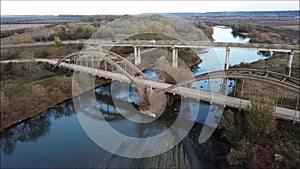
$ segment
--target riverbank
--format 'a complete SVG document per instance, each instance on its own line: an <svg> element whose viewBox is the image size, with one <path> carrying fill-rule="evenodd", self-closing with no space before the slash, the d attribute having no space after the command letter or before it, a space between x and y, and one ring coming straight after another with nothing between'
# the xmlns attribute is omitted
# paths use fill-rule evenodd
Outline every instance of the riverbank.
<svg viewBox="0 0 300 169"><path fill-rule="evenodd" d="M50 77L46 78L16 86L1 88L1 126L0 131L3 131L4 129L40 114L43 111L47 109L55 106L59 103L71 97L71 78L67 76L63 75L57 75Z"/></svg>
<svg viewBox="0 0 300 169"><path fill-rule="evenodd" d="M263 60L259 60L255 62L251 63L243 63L239 65L233 66L233 68L242 68L261 69L265 69L269 71L277 72L278 73L285 74L286 72L286 67L288 55L289 54L285 53L274 52L272 55L267 58ZM292 65L291 76L296 78L300 78L300 60L299 53L295 53L293 59Z"/></svg>
<svg viewBox="0 0 300 169"><path fill-rule="evenodd" d="M282 43L283 44L299 44L299 20L297 17L287 16L266 16L262 18L261 16L239 16L241 17L233 16L220 17L216 16L209 16L201 18L207 24L212 26L216 26L221 25L231 27L235 25L240 25L242 29L237 32L242 33L248 33L247 36L252 38L252 42L265 42L263 43L272 42L278 44ZM252 27L254 29L248 29L248 32L243 28L249 28Z"/></svg>
<svg viewBox="0 0 300 169"><path fill-rule="evenodd" d="M252 103L252 107L244 111L232 110L228 109L223 115L219 124L219 128L221 131L221 137L231 143L231 148L226 156L228 164L232 167L237 168L296 168L300 165L299 154L300 156L299 131L300 127L299 124L293 124L285 121L275 120L275 116L273 112L273 106L266 100L263 99Z"/></svg>
<svg viewBox="0 0 300 169"><path fill-rule="evenodd" d="M297 102L297 98L299 94L294 92L279 88L273 85L267 83L259 82L251 80L244 80L243 91L242 98L244 99L253 100L262 97L270 99L272 102L278 106L284 107L292 109L295 109ZM287 57L288 57L286 53L281 53L275 52L272 56L264 60L259 60L255 62L246 64L245 63L238 65L232 67L234 68L245 68L266 70L275 72L285 74L286 68ZM299 54L295 54L292 66L291 76L296 78L300 78L300 65ZM241 86L242 81L238 80L236 83L237 87L234 88L232 95L236 97L241 97L242 84ZM298 103L298 111L300 107Z"/></svg>
<svg viewBox="0 0 300 169"><path fill-rule="evenodd" d="M43 111L54 106L72 97L72 79L71 72L62 69L53 71L51 66L41 63L32 62L28 63L9 63L1 65L1 123L0 132L7 128L39 114ZM33 47L26 48L26 52L23 48L17 48L1 50L1 60L14 59L20 59L49 58L60 58L73 52L79 50L78 45L65 45L67 46L57 47L49 46L33 48ZM184 61L191 65L201 62L200 58L194 54L192 58L190 53L184 51ZM103 79L99 81L98 85L106 84L109 81ZM48 56L43 56L46 52ZM82 91L78 92L82 94Z"/></svg>
<svg viewBox="0 0 300 169"><path fill-rule="evenodd" d="M1 125L0 130L1 132L10 127L21 122L36 116L48 109L56 106L60 103L68 99L72 98L72 73L65 70L60 70L55 72L51 72L43 63L38 66L30 70L22 69L25 67L17 67L21 65L14 65L6 66L5 70L1 70L1 92L0 90L1 98ZM102 79L97 79L95 86L107 84L110 80ZM85 91L77 91L81 93ZM2 69L4 66L2 64Z"/></svg>

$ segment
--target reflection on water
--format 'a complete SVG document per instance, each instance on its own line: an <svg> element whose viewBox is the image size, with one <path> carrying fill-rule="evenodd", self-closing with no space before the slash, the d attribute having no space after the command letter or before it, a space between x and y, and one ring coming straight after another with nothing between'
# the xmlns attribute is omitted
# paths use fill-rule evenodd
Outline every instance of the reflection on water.
<svg viewBox="0 0 300 169"><path fill-rule="evenodd" d="M51 122L52 121L64 116L73 116L75 112L69 101L62 103L58 108L52 109L38 116L34 117L19 124L2 133L1 136L1 149L5 154L9 154L13 153L15 147L18 141L19 142L25 142L30 141L34 142L39 138L46 135L50 130Z"/></svg>
<svg viewBox="0 0 300 169"><path fill-rule="evenodd" d="M240 43L249 43L250 39L245 37L232 34L232 29L230 27L222 26L217 26L213 27L214 31L213 36L214 42L223 42Z"/></svg>
<svg viewBox="0 0 300 169"><path fill-rule="evenodd" d="M1 149L4 153L9 154L13 153L17 141L23 142L30 141L36 141L39 137L43 136L49 131L49 127L51 123L47 117L43 116L39 116L31 119L21 124L16 126L13 130L9 130L1 135Z"/></svg>
<svg viewBox="0 0 300 169"><path fill-rule="evenodd" d="M224 161L223 157L226 150L224 147L218 151L211 150L213 145L199 144L197 139L202 125L196 123L185 139L172 149L160 155L147 158L134 159L122 157L109 153L98 146L90 140L81 127L76 116L71 99L61 104L57 107L49 110L38 116L13 127L9 129L1 134L1 167L61 167L85 167L83 168L92 167L108 168L115 167L127 167L148 168L159 167L170 168L171 166L185 168L193 166L204 166L212 168L216 168L219 164L219 160ZM85 114L101 123L105 120L117 131L132 137L149 137L160 133L167 130L177 116L174 110L177 104L167 107L166 112L161 118L153 122L145 124L139 124L124 118L118 111L126 111L126 107L124 108L114 107L110 96L110 84L96 89L97 99L94 103L98 109L104 114L105 119L99 118L98 114L86 108ZM204 106L199 110L189 110L193 113L203 112L198 116L198 120L205 119L209 110L209 106ZM208 142L217 140L213 136ZM83 95L74 100L86 98ZM166 117L174 116L174 118L166 118ZM218 140L218 144L223 145ZM197 104L196 102L190 104ZM99 131L100 133L106 131Z"/></svg>
<svg viewBox="0 0 300 169"><path fill-rule="evenodd" d="M224 48L210 48L208 52L203 54L199 54L203 62L196 67L194 73L196 75L202 74L207 72L219 70L223 70L224 69L225 59L226 49ZM231 66L237 65L243 63L251 63L257 61L261 59L265 59L271 56L272 56L272 52L262 52L255 50L235 49L231 49L230 51L229 64ZM215 26L217 27L212 27L214 28L214 32L213 36L214 42L223 42L244 43L249 43L250 38L247 38L239 36L233 36L231 27L219 26ZM221 64L214 66L207 66L207 64L214 64L216 61L209 59L216 55L217 54L219 61ZM206 67L213 67L211 70L207 70Z"/></svg>
<svg viewBox="0 0 300 169"><path fill-rule="evenodd" d="M199 133L202 127L205 123L216 128L220 111L218 106L211 106L202 102L199 109L199 103L194 100L189 100L188 104L184 104L179 100L174 100L173 103L167 106L165 112L155 121L143 124L134 122L122 116L131 112L128 106L121 106L125 104L114 105L115 101L126 103L136 107L140 99L134 86L131 86L129 91L125 89L121 88L114 92L114 96L112 100L111 84L97 88L93 91L96 95L96 100L91 100L91 97L86 97L87 93L62 103L58 107L50 109L38 116L15 126L9 129L1 134L1 167L38 167L58 167L109 168L115 167L120 168L125 166L131 168L168 168L172 167L179 168L186 168L203 166L205 168L217 168L224 160L224 155L227 150L225 146L213 136L205 144L198 144ZM194 126L192 130L177 126L176 130L188 131L189 134L177 145L170 150L162 154L156 156L145 158L127 158L112 154L101 148L90 139L82 128L78 120L72 103L79 101L82 103L77 113L81 113L99 123L107 123L118 132L130 137L141 138L145 138L155 136L164 132L172 125L177 118L180 110L186 113L188 117L197 116L196 122ZM160 80L159 75L152 71L146 70L145 74L150 78L156 80ZM212 148L218 144L222 147L216 151ZM192 119L185 119L191 124L195 123ZM103 128L98 134L107 133ZM119 144L114 146L118 148ZM101 117L99 113L103 113Z"/></svg>

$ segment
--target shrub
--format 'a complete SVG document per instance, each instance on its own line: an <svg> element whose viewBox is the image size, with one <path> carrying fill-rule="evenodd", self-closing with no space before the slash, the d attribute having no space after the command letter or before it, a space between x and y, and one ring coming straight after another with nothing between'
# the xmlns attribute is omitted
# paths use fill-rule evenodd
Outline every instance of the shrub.
<svg viewBox="0 0 300 169"><path fill-rule="evenodd" d="M32 41L27 39L24 39L20 40L20 43L26 44L27 43L31 43Z"/></svg>
<svg viewBox="0 0 300 169"><path fill-rule="evenodd" d="M243 32L248 33L252 33L255 29L253 25L251 25L243 23L238 23L233 26L232 27L234 33Z"/></svg>
<svg viewBox="0 0 300 169"><path fill-rule="evenodd" d="M242 140L238 142L238 145L236 149L231 149L229 153L226 158L227 158L227 160L230 165L241 166L246 166L246 168L274 168L273 156L272 149L269 148L271 147L264 147L258 144L254 144L245 139L242 139Z"/></svg>
<svg viewBox="0 0 300 169"><path fill-rule="evenodd" d="M248 138L253 140L256 141L264 140L265 139L276 130L276 124L275 119L276 119L274 111L274 107L271 101L265 99L262 99L251 102L251 106L248 106L245 113L246 119L247 130Z"/></svg>
<svg viewBox="0 0 300 169"><path fill-rule="evenodd" d="M3 38L11 36L15 34L22 34L28 29L26 28L22 28L20 29L6 30L1 31L1 33L0 37Z"/></svg>
<svg viewBox="0 0 300 169"><path fill-rule="evenodd" d="M49 53L46 51L42 51L42 57L44 57L44 58L49 56Z"/></svg>
<svg viewBox="0 0 300 169"><path fill-rule="evenodd" d="M55 36L54 39L54 45L57 47L59 47L63 45L62 40L57 36Z"/></svg>
<svg viewBox="0 0 300 169"><path fill-rule="evenodd" d="M226 158L227 158L228 163L231 165L236 165L234 166L241 165L242 165L246 163L247 161L247 150L249 146L249 142L245 140L243 140L239 142L239 145L237 149L232 148Z"/></svg>
<svg viewBox="0 0 300 169"><path fill-rule="evenodd" d="M223 115L219 124L219 127L225 130L222 135L230 141L238 141L242 136L242 132L241 128L235 119L235 115L233 111L230 109L223 114Z"/></svg>
<svg viewBox="0 0 300 169"><path fill-rule="evenodd" d="M82 49L84 46L84 44L82 43L80 44L78 44L77 47L78 50L82 50Z"/></svg>
<svg viewBox="0 0 300 169"><path fill-rule="evenodd" d="M222 134L233 144L233 147L227 155L227 161L230 165L241 166L245 166L248 168L273 168L279 164L275 163L274 155L278 150L280 145L280 141L276 135L276 124L275 119L274 108L272 102L266 99L257 99L248 106L243 115L240 115L243 113L241 112L235 114L230 110L225 112L220 122L220 128L224 130Z"/></svg>

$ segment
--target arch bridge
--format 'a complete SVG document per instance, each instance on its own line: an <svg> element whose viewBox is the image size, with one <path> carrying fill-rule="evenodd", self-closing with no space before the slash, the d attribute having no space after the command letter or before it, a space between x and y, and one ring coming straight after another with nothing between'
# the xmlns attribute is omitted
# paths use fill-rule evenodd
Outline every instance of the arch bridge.
<svg viewBox="0 0 300 169"><path fill-rule="evenodd" d="M95 76L108 78L122 82L134 83L141 87L138 89L142 96L142 98L147 100L149 93L153 89L159 89L162 93L167 92L180 95L191 98L221 105L241 109L245 109L250 102L251 101L227 96L220 94L211 93L188 87L187 85L194 82L207 79L215 79L217 78L226 79L230 78L235 79L245 79L254 80L271 84L290 91L297 92L300 90L299 84L299 79L291 77L291 76L269 71L254 69L230 69L212 72L200 75L184 82L177 84L171 84L149 80L136 66L125 58L115 53L96 47L92 47L85 51L72 54L60 60L54 64L54 67L62 67L91 74ZM299 102L299 98L295 110L280 107L276 107L277 116L284 119L292 120L295 122L299 122L299 112L297 109Z"/></svg>

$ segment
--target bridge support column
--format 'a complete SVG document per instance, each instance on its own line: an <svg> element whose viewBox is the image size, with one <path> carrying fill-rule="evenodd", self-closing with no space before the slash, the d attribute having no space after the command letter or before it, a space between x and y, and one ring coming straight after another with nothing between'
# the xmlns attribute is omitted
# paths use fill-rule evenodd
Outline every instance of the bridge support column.
<svg viewBox="0 0 300 169"><path fill-rule="evenodd" d="M291 75L291 71L293 58L293 53L294 55L293 49L292 51L288 53L288 58L286 70L286 75L290 76Z"/></svg>
<svg viewBox="0 0 300 169"><path fill-rule="evenodd" d="M91 63L93 69L94 67L94 57L92 55L91 59Z"/></svg>
<svg viewBox="0 0 300 169"><path fill-rule="evenodd" d="M104 66L106 72L107 69L107 65L106 61L104 61Z"/></svg>
<svg viewBox="0 0 300 169"><path fill-rule="evenodd" d="M178 48L174 47L173 48L173 52L172 63L172 67L178 67Z"/></svg>
<svg viewBox="0 0 300 169"><path fill-rule="evenodd" d="M84 60L85 64L84 62L85 65L84 66L88 67L88 59L86 57Z"/></svg>
<svg viewBox="0 0 300 169"><path fill-rule="evenodd" d="M224 70L228 70L229 68L229 63L230 49L229 47L226 47L226 54L225 59ZM227 78L224 78L223 80L223 84L225 88L225 92L226 92L227 84Z"/></svg>
<svg viewBox="0 0 300 169"><path fill-rule="evenodd" d="M297 119L296 115L297 117L297 111L299 103L299 94L297 97L297 102L296 106L293 120L293 124L297 123L296 122L296 117Z"/></svg>
<svg viewBox="0 0 300 169"><path fill-rule="evenodd" d="M225 63L224 70L228 70L229 68L229 62L230 48L228 47L226 48L226 52Z"/></svg>
<svg viewBox="0 0 300 169"><path fill-rule="evenodd" d="M244 84L244 80L242 80L242 85L241 89L240 100L239 110L240 112L242 108L242 104L243 90Z"/></svg>
<svg viewBox="0 0 300 169"><path fill-rule="evenodd" d="M141 64L141 60L140 47L138 47L134 46L134 53L135 61L135 65L137 65Z"/></svg>

